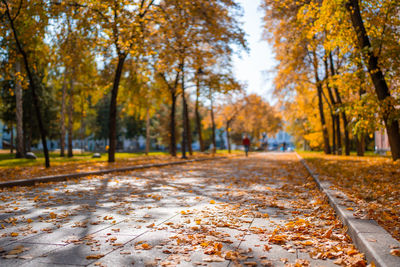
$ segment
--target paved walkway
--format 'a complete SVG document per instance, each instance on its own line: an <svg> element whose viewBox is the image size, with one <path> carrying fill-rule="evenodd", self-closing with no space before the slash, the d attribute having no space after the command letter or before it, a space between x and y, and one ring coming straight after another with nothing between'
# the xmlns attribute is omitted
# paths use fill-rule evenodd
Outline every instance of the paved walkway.
<svg viewBox="0 0 400 267"><path fill-rule="evenodd" d="M128 173L103 175L80 180L0 190L0 266L180 266L296 266L330 266L358 264L363 261L362 256L353 246L349 237L309 175L293 153L263 153L244 158L228 159L135 171Z"/></svg>

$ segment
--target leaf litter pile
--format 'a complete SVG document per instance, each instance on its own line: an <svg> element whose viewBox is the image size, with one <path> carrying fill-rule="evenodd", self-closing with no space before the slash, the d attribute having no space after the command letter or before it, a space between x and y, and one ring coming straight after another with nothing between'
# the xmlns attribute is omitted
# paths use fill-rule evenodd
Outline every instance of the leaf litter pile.
<svg viewBox="0 0 400 267"><path fill-rule="evenodd" d="M309 164L319 175L320 179L326 180L330 182L341 191L345 193L350 200L356 203L355 216L362 218L374 219L396 239L400 241L400 161L394 162L388 158L380 157L356 157L325 155L314 153L302 153L302 155Z"/></svg>
<svg viewBox="0 0 400 267"><path fill-rule="evenodd" d="M234 266L367 266L364 256L355 248L340 221L336 219L334 212L294 154L268 154L256 154L248 158L234 158L143 170L117 175L92 176L86 179L1 190L0 195L2 201L0 207L0 264L17 266L27 262L32 265L55 264L110 266L226 266L230 263Z"/></svg>

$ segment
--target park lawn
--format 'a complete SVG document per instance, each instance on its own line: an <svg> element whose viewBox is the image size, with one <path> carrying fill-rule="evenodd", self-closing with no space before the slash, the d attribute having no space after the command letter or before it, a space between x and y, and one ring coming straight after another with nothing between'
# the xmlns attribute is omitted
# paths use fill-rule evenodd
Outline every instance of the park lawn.
<svg viewBox="0 0 400 267"><path fill-rule="evenodd" d="M351 200L358 204L359 208L356 210L355 215L364 218L370 218L375 220L390 233L395 239L400 240L400 160L393 162L390 157L370 156L361 157L353 156L346 156L326 155L316 152L298 152L305 159L312 169L316 171L319 175L320 179L329 181L340 190L346 193Z"/></svg>
<svg viewBox="0 0 400 267"><path fill-rule="evenodd" d="M144 164L163 163L180 160L180 154L176 157L172 157L166 152L150 152L148 156L141 152L136 153L116 153L116 162L110 163L107 161L108 157L107 153L101 154L101 158L92 158L93 153L76 153L73 158L63 157L59 157L57 153L50 153L50 163L51 167L47 169L44 166L44 159L42 153L37 153L38 159L34 160L22 159L15 159L13 154L5 153L0 153L0 182L19 180L52 175L69 174L83 172L126 167ZM214 155L205 153L195 152L193 156L187 156L191 159L196 158L213 157ZM224 151L218 151L216 155L218 157L229 155ZM235 151L230 155L235 155L241 152Z"/></svg>
<svg viewBox="0 0 400 267"><path fill-rule="evenodd" d="M50 152L50 161L52 166L56 166L61 165L68 163L98 162L102 162L107 161L108 157L108 153L101 153L101 158L92 158L93 154L89 152L79 153L74 153L74 156L70 158L68 157L60 157L58 152ZM0 153L0 169L3 167L17 167L36 166L40 166L44 165L45 160L42 152L35 153L39 158L35 160L25 159L16 159L15 154L5 153ZM126 159L130 159L144 156L146 154L142 152L138 152L136 153L116 153L116 159L117 161ZM169 154L165 152L150 152L148 156L165 156Z"/></svg>

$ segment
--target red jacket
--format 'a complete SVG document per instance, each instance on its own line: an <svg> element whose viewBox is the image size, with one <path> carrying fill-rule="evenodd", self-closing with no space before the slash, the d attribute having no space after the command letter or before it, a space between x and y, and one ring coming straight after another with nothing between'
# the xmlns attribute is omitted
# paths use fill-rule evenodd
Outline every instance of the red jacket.
<svg viewBox="0 0 400 267"><path fill-rule="evenodd" d="M246 146L250 146L250 139L246 137L243 139L243 145Z"/></svg>

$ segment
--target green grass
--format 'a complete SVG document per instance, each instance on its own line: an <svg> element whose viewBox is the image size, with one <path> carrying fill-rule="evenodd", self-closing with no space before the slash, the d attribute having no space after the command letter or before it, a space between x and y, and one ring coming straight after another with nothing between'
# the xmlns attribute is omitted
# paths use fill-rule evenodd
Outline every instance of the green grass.
<svg viewBox="0 0 400 267"><path fill-rule="evenodd" d="M64 157L60 157L59 154L60 153L52 152L50 154L50 161L51 165L60 165L68 163L73 163L96 162L104 162L108 160L108 153L101 153L101 158L92 158L93 153L86 152L82 153L75 153L73 158ZM16 159L15 154L7 153L0 153L0 167L21 167L36 166L40 166L44 165L45 161L43 153L39 152L34 154L38 157L36 160L24 159ZM116 160L136 158L146 154L143 152L138 152L136 153L116 153ZM166 155L169 153L163 152L150 152L149 155L152 156L159 156Z"/></svg>
<svg viewBox="0 0 400 267"><path fill-rule="evenodd" d="M0 168L20 167L39 166L44 166L45 162L44 156L42 152L37 151L35 153L38 158L36 160L24 159L16 159L14 154L9 153L9 151L3 150L0 153ZM50 164L54 166L71 163L99 162L106 162L108 159L108 153L101 153L101 158L92 158L93 153L89 152L79 153L75 153L72 158L64 157L60 157L58 152L50 152ZM143 156L146 154L143 152L127 153L116 153L116 159L118 160L131 159ZM150 152L148 156L166 156L170 154L167 152ZM228 150L217 150L217 154L228 154ZM240 150L232 150L231 153L233 154L240 153L244 152ZM182 154L178 151L177 155L178 159ZM194 152L195 156L198 152Z"/></svg>

